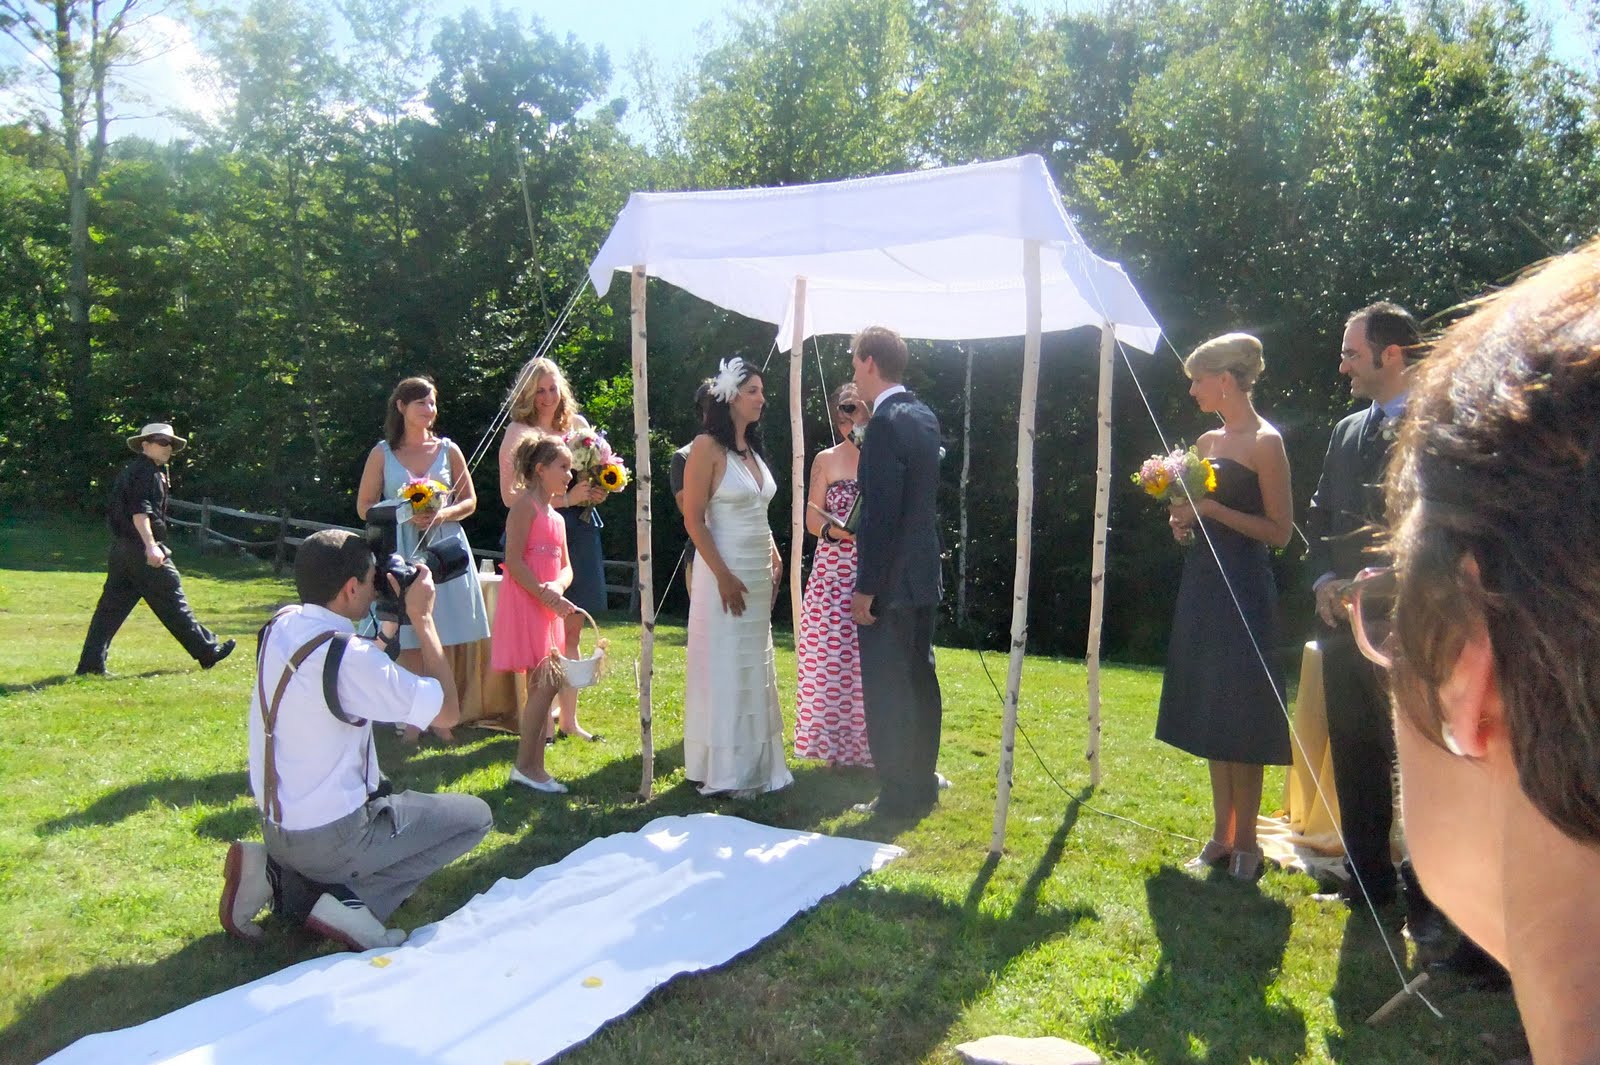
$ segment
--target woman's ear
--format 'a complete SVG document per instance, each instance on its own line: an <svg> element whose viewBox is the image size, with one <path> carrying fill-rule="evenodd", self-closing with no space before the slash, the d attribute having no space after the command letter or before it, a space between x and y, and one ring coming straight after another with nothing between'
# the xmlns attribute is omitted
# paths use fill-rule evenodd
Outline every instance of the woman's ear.
<svg viewBox="0 0 1600 1065"><path fill-rule="evenodd" d="M1494 739L1503 733L1503 712L1491 645L1486 630L1479 624L1467 637L1438 693L1443 716L1442 726L1454 754L1479 760L1486 756Z"/></svg>

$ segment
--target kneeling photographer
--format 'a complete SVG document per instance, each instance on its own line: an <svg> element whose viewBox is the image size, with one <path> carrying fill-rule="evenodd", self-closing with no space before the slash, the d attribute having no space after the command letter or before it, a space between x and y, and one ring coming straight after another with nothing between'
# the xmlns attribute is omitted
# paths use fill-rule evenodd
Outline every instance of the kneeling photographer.
<svg viewBox="0 0 1600 1065"><path fill-rule="evenodd" d="M385 619L375 640L355 636L355 623L368 616L382 579L397 600L403 583L391 572L380 572L372 547L352 531L324 530L307 538L296 553L295 578L300 604L281 609L261 631L249 721L249 767L252 792L261 811L263 843L234 842L228 851L219 917L227 933L251 941L263 935L254 918L270 903L281 914L356 951L400 944L407 933L384 928L384 922L427 876L477 845L493 824L488 804L472 795L392 792L379 769L372 736L372 721L448 730L459 718L457 697L434 624L435 582L425 566L418 566L404 590L403 611L418 637L422 677L394 663L399 618Z"/></svg>

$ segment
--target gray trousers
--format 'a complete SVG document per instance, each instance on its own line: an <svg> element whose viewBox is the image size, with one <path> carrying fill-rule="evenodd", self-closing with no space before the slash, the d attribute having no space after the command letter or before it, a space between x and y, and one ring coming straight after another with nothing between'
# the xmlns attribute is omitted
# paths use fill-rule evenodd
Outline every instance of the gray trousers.
<svg viewBox="0 0 1600 1065"><path fill-rule="evenodd" d="M374 799L337 821L308 830L285 830L262 819L263 837L268 855L277 865L280 908L285 916L303 919L327 886L343 887L361 899L379 921L385 921L426 877L476 847L494 823L488 805L476 796L452 793L430 794L405 791Z"/></svg>

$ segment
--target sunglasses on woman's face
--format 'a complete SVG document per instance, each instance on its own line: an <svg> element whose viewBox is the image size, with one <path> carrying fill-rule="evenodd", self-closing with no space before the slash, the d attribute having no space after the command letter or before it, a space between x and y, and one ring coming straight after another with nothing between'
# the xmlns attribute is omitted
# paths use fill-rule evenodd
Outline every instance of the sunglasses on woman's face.
<svg viewBox="0 0 1600 1065"><path fill-rule="evenodd" d="M850 401L840 402L837 408L841 413L853 416L857 411L859 406L856 402Z"/></svg>
<svg viewBox="0 0 1600 1065"><path fill-rule="evenodd" d="M148 442L157 446L170 447L175 443L172 439L164 437L151 437L146 438Z"/></svg>
<svg viewBox="0 0 1600 1065"><path fill-rule="evenodd" d="M1340 596L1350 617L1356 645L1365 658L1381 668L1388 669L1393 666L1397 642L1394 630L1394 617L1398 584L1393 567L1375 567L1362 570Z"/></svg>

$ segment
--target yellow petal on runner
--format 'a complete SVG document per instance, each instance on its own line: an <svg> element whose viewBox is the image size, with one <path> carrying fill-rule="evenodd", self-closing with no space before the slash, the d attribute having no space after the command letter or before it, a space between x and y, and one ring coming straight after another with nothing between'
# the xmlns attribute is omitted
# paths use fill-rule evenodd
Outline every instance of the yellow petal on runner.
<svg viewBox="0 0 1600 1065"><path fill-rule="evenodd" d="M380 956L371 960L370 963L373 967L382 968L389 966L393 962L390 956Z"/></svg>
<svg viewBox="0 0 1600 1065"><path fill-rule="evenodd" d="M582 986L589 988L597 988L602 986L603 980L596 976L592 976L585 978L582 982Z"/></svg>

